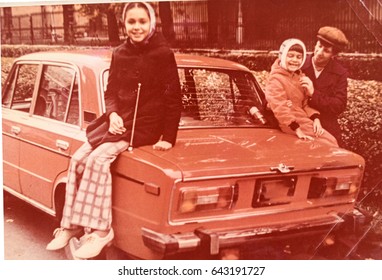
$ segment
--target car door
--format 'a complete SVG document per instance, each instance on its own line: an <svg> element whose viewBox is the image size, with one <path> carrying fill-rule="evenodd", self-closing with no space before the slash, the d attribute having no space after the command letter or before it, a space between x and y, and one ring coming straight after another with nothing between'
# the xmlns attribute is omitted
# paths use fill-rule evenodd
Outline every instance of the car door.
<svg viewBox="0 0 382 280"><path fill-rule="evenodd" d="M40 64L38 77L35 83L35 88L29 114L20 121L17 126L19 141L19 180L22 194L44 207L52 208L53 204L53 198L54 184L56 179L59 175L67 172L69 163L72 145L74 139L82 139L84 134L79 125L80 121L79 116L78 86L76 69L66 65L54 64Z"/></svg>
<svg viewBox="0 0 382 280"><path fill-rule="evenodd" d="M14 191L17 193L21 193L21 188L19 178L20 148L20 125L28 116L32 102L32 98L39 69L39 65L36 63L27 63L25 64L15 64L11 71L9 76L4 86L4 90L2 96L2 130L3 152L3 183L5 188L10 191Z"/></svg>

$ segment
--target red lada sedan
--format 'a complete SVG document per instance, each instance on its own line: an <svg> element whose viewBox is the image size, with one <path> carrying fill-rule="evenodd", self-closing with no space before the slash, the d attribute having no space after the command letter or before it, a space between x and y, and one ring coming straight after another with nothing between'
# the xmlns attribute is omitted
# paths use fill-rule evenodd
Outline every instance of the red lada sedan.
<svg viewBox="0 0 382 280"><path fill-rule="evenodd" d="M183 97L183 109L176 146L168 151L158 151L146 146L122 153L113 165L113 226L115 233L114 248L136 258L145 259L190 258L222 258L229 252L240 258L262 258L272 245L278 251L318 248L330 238L335 241L335 233L347 217L361 214L355 208L355 202L361 183L365 164L362 157L346 150L329 146L320 140L304 141L280 131L271 112L267 110L264 93L251 72L245 66L229 61L198 56L176 54ZM103 95L107 82L111 51L91 51L34 53L17 58L2 90L2 121L4 190L60 219L62 211L68 166L71 156L86 139L85 130L88 124L104 112Z"/></svg>

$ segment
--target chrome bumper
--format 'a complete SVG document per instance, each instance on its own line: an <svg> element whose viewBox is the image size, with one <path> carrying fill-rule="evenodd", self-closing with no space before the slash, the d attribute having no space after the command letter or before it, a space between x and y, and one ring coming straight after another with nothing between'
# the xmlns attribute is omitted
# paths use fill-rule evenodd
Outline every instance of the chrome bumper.
<svg viewBox="0 0 382 280"><path fill-rule="evenodd" d="M206 244L209 248L209 254L214 255L219 253L220 249L230 247L241 246L253 242L262 237L270 237L274 238L277 233L286 235L291 232L308 231L316 231L322 228L327 229L344 221L340 216L325 216L320 219L292 224L284 224L267 227L260 227L221 231L199 228L192 232L169 234L163 234L146 228L142 228L142 237L145 245L152 250L165 254L172 254L195 250Z"/></svg>

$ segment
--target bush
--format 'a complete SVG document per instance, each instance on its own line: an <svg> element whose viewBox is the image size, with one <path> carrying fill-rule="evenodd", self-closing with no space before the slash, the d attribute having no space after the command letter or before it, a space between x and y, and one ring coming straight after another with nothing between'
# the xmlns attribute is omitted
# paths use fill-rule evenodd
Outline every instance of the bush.
<svg viewBox="0 0 382 280"><path fill-rule="evenodd" d="M204 49L200 50L190 49L179 49L175 52L201 54L201 55L227 59L243 64L253 71L269 71L273 63L277 56L277 51L271 51L270 52L264 51L234 50L216 50ZM338 58L343 65L349 69L349 77L356 80L373 80L382 81L382 76L378 65L382 65L382 54L341 54ZM33 52L42 51L69 50L75 49L104 48L104 47L79 46L45 45L2 45L1 47L2 57L18 57L25 54Z"/></svg>
<svg viewBox="0 0 382 280"><path fill-rule="evenodd" d="M267 52L265 51L225 51L203 50L186 50L184 49L179 52L199 54L212 57L228 59L242 64L246 66L251 70L256 71L270 70L271 66L278 55L276 51ZM338 59L349 71L349 77L358 80L373 80L382 81L382 77L379 66L382 65L382 54L339 54Z"/></svg>
<svg viewBox="0 0 382 280"><path fill-rule="evenodd" d="M53 45L2 45L1 48L1 56L4 57L9 57L16 58L22 55L28 54L29 53L45 51L50 51L65 50L82 49L86 47L65 46Z"/></svg>
<svg viewBox="0 0 382 280"><path fill-rule="evenodd" d="M382 106L381 108L382 100L381 92L382 86L382 82L372 81L362 81L349 79L348 92L348 103L347 110L341 115L340 122L343 132L343 141L347 149L355 152L363 156L366 161L366 166L364 184L365 189L370 189L376 185L382 178Z"/></svg>

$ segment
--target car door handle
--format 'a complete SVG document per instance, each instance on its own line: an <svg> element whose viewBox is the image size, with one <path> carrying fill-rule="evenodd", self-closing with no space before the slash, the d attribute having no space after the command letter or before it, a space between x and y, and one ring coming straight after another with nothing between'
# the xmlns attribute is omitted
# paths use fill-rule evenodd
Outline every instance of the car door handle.
<svg viewBox="0 0 382 280"><path fill-rule="evenodd" d="M21 132L21 128L16 126L12 126L11 129L11 133L15 134L13 135L17 135Z"/></svg>
<svg viewBox="0 0 382 280"><path fill-rule="evenodd" d="M69 148L69 143L63 140L56 140L56 146L61 149L66 150Z"/></svg>

